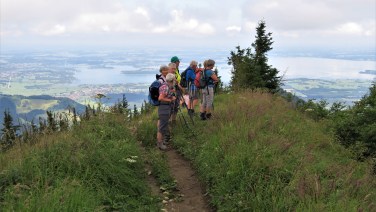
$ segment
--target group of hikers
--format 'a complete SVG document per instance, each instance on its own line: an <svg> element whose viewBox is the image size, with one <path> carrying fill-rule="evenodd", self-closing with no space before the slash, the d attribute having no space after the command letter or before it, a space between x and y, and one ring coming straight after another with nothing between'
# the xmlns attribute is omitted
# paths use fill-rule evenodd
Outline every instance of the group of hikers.
<svg viewBox="0 0 376 212"><path fill-rule="evenodd" d="M213 70L215 65L215 61L211 59L205 60L203 64L203 69L199 63L193 59L190 64L184 72L180 73L179 68L180 60L177 56L173 56L167 66L163 64L160 68L160 74L156 76L157 80L160 84L159 88L159 92L157 96L158 106L158 118L157 147L161 150L167 150L167 145L170 140L171 131L170 126L175 124L178 111L179 111L180 107L187 107L188 113L192 118L195 114L195 107L197 106L201 93L202 99L200 109L200 119L205 120L210 119L212 115L213 102L214 96L214 87L219 80ZM185 80L185 84L181 82Z"/></svg>

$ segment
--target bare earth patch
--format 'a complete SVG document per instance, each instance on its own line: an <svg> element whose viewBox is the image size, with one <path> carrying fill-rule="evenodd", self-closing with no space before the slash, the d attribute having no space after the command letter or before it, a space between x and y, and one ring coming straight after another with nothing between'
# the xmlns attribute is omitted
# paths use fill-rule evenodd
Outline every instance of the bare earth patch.
<svg viewBox="0 0 376 212"><path fill-rule="evenodd" d="M164 206L167 211L179 211L183 212L188 211L213 211L208 204L207 198L204 195L204 193L196 174L192 168L190 163L184 158L174 149L170 149L166 154L168 158L168 164L170 171L173 176L177 181L177 188L179 189L179 193L182 194L182 201L174 201L169 203Z"/></svg>

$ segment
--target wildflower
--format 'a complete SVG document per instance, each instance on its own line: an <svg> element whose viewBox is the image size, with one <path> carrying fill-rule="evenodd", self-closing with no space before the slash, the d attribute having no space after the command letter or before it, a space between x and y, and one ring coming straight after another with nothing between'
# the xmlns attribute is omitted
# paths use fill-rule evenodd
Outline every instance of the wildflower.
<svg viewBox="0 0 376 212"><path fill-rule="evenodd" d="M124 160L130 163L134 163L137 162L137 161L131 158L127 158Z"/></svg>

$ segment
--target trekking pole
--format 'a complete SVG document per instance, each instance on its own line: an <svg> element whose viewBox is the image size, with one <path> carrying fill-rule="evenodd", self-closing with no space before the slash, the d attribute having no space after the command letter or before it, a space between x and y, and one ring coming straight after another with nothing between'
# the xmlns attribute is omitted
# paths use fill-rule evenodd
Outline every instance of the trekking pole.
<svg viewBox="0 0 376 212"><path fill-rule="evenodd" d="M177 91L177 95L180 101L181 99L183 102L184 105L185 103L188 112L189 112L188 107L188 105L186 103L182 94L182 92L178 87ZM194 126L194 122L193 117L190 116L191 121Z"/></svg>
<svg viewBox="0 0 376 212"><path fill-rule="evenodd" d="M191 109L191 113L190 114L188 110L188 115L192 116L191 117L192 119L194 114L193 113L194 108L193 99L193 89L191 87L191 82L188 82L188 87L189 101L189 105Z"/></svg>
<svg viewBox="0 0 376 212"><path fill-rule="evenodd" d="M179 116L180 114L179 118L182 124L183 121L184 123L186 127L187 128L183 128L184 131L188 131L188 133L192 133L192 136L196 136L194 133L194 132L189 125L186 119L185 118L184 114L183 113L179 107L179 113L180 111Z"/></svg>

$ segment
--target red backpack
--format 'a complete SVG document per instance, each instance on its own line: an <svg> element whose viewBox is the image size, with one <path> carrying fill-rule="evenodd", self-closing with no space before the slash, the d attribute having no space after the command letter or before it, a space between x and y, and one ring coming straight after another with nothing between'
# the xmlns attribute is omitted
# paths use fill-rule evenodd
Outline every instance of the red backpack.
<svg viewBox="0 0 376 212"><path fill-rule="evenodd" d="M205 70L202 69L200 70L196 73L196 76L194 82L195 86L200 89L205 88L207 85L207 81L205 75Z"/></svg>

